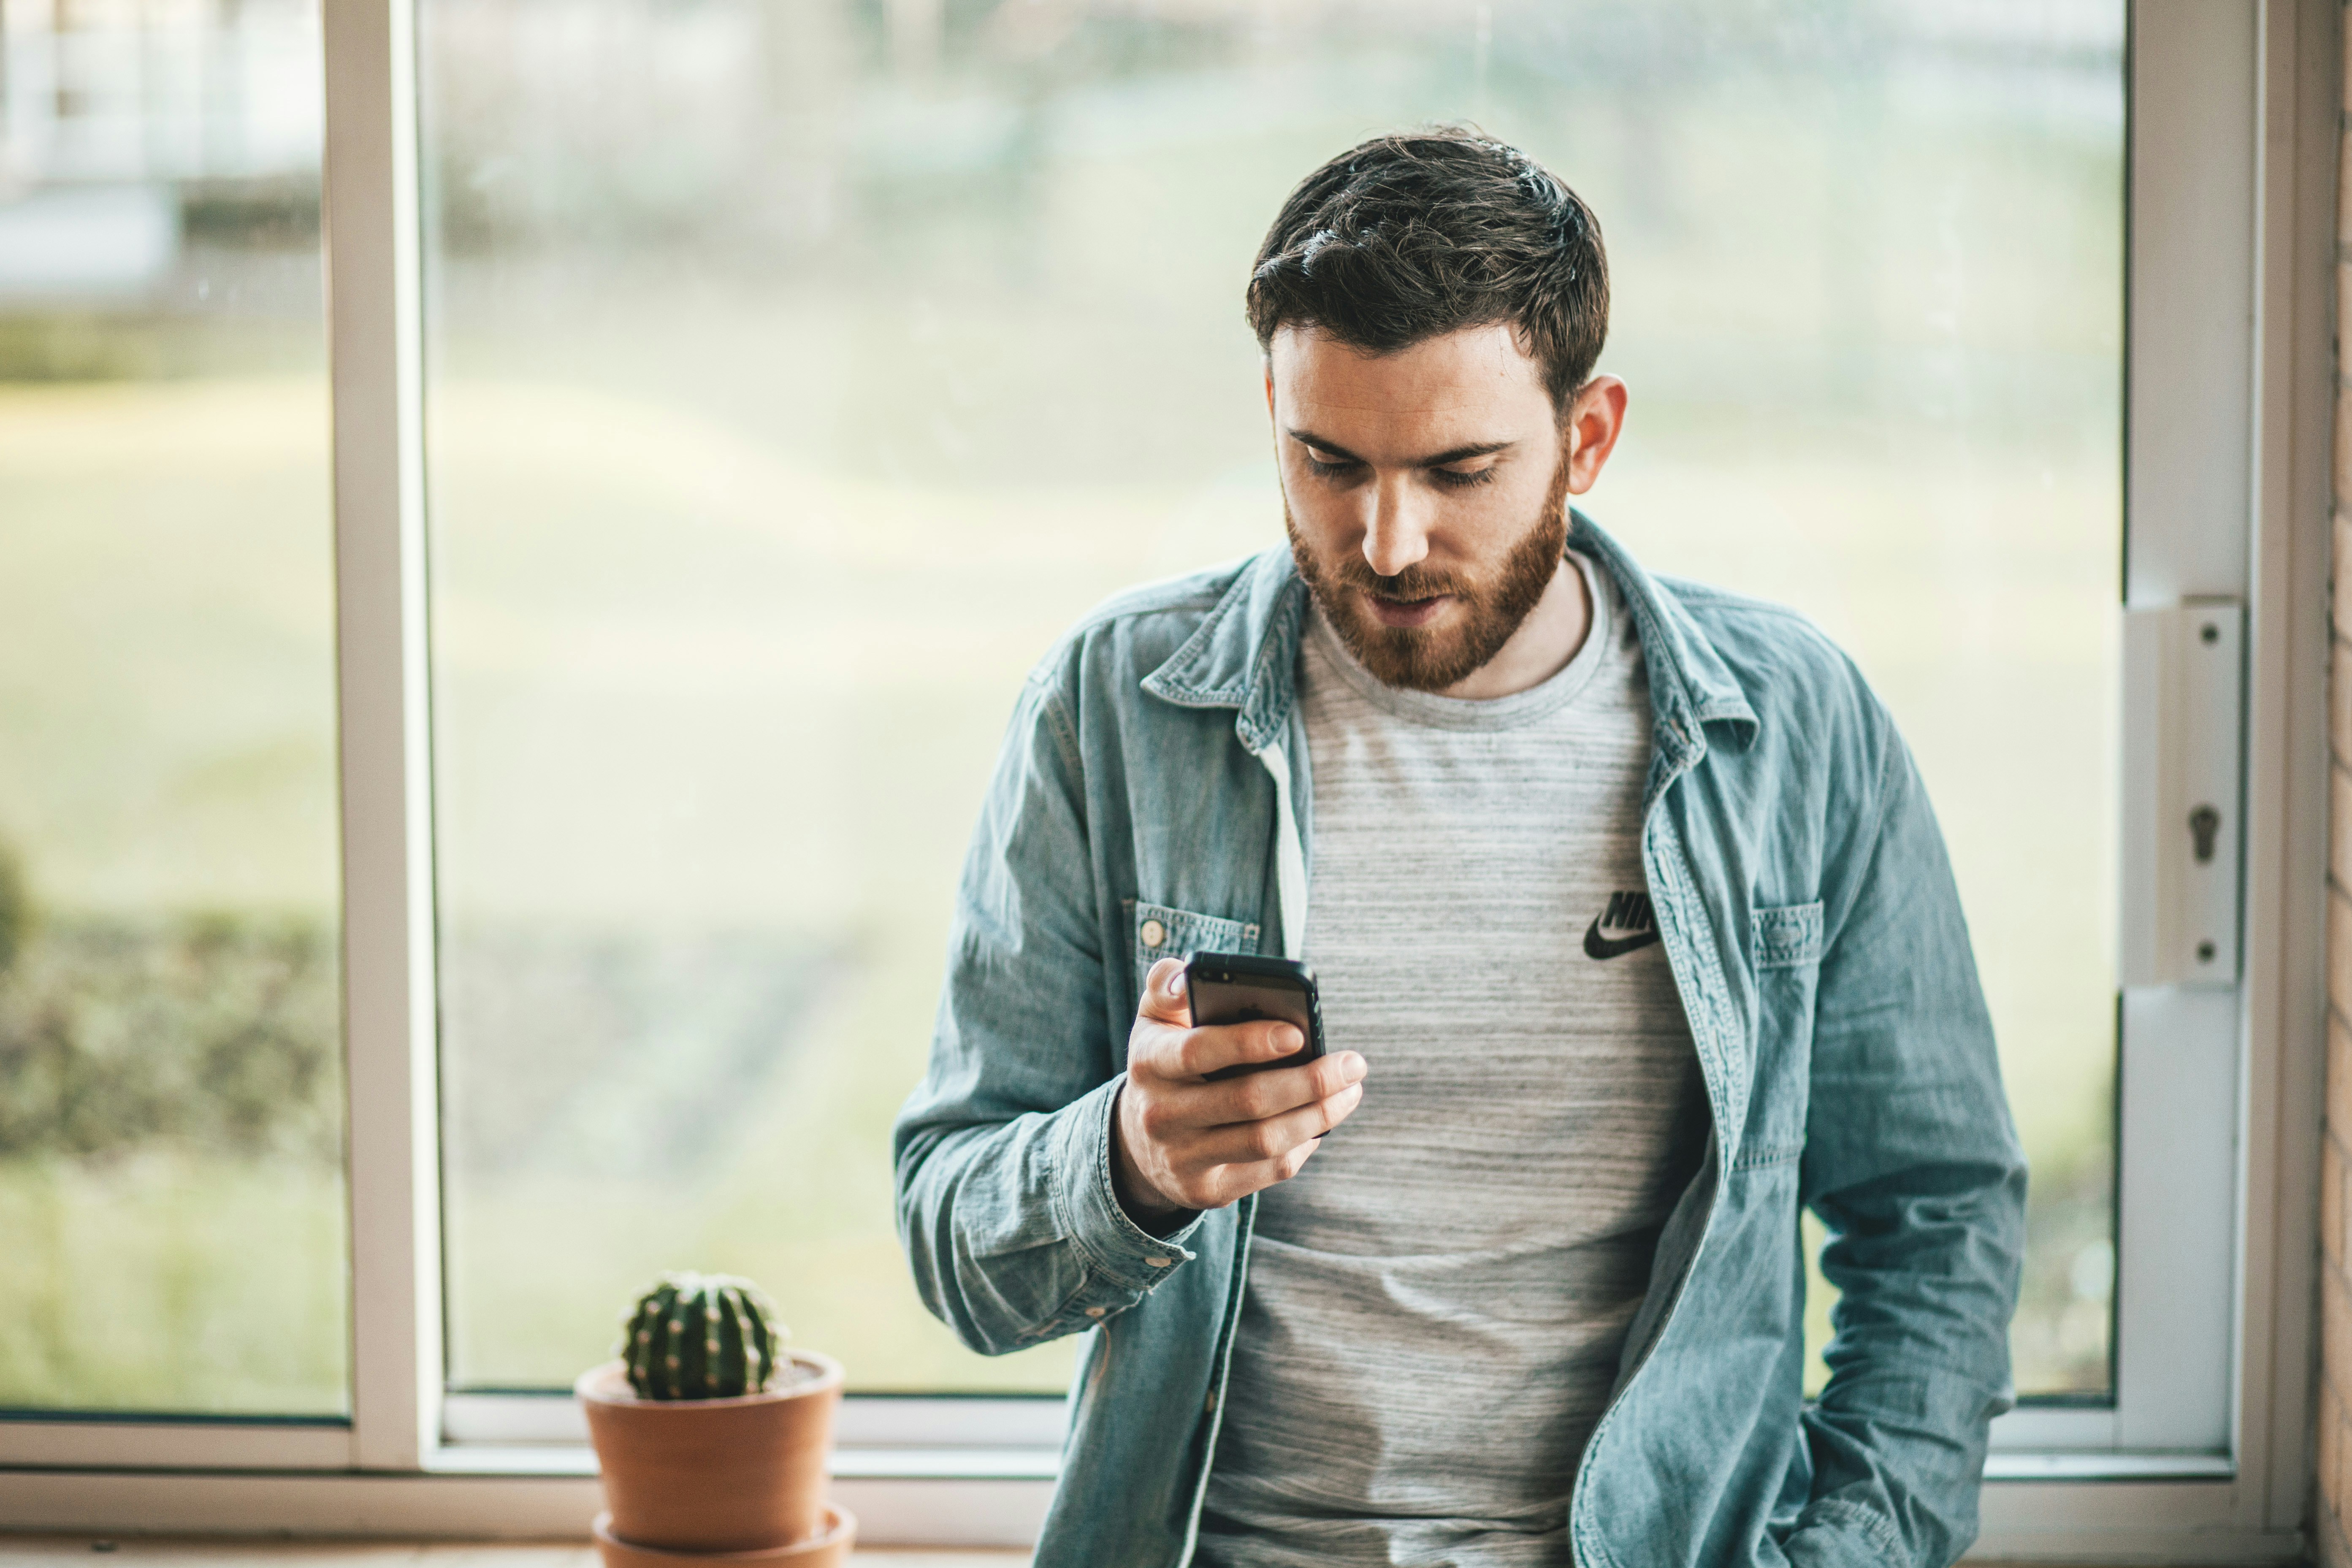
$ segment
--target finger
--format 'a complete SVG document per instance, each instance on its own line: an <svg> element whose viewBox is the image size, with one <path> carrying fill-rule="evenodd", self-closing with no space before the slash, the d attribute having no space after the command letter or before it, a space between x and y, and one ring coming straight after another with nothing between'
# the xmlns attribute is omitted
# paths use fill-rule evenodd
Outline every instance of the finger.
<svg viewBox="0 0 2352 1568"><path fill-rule="evenodd" d="M1326 1131L1334 1128L1352 1115L1360 1105L1363 1098L1363 1086L1360 1082L1321 1102L1326 1117Z"/></svg>
<svg viewBox="0 0 2352 1568"><path fill-rule="evenodd" d="M1221 1167L1202 1184L1204 1191L1197 1207L1221 1207L1296 1176L1321 1146L1311 1139L1280 1156L1252 1163Z"/></svg>
<svg viewBox="0 0 2352 1568"><path fill-rule="evenodd" d="M1276 1021L1262 1020L1238 1024L1206 1026L1190 1030L1185 1039L1174 1043L1175 1053L1170 1064L1171 1076L1197 1078L1233 1066L1271 1061L1297 1051L1304 1045L1304 1037L1296 1026Z"/></svg>
<svg viewBox="0 0 2352 1568"><path fill-rule="evenodd" d="M1353 1110L1362 1093L1361 1084L1351 1084L1328 1100L1318 1100L1282 1114L1257 1121L1216 1127L1204 1131L1185 1155L1185 1163L1251 1167L1289 1155L1301 1145L1313 1142Z"/></svg>
<svg viewBox="0 0 2352 1568"><path fill-rule="evenodd" d="M1320 1132L1281 1155L1250 1170L1251 1192L1295 1177L1322 1146ZM1354 1085L1320 1104L1325 1131L1336 1126L1355 1110L1362 1100L1361 1085Z"/></svg>
<svg viewBox="0 0 2352 1568"><path fill-rule="evenodd" d="M1333 1096L1366 1077L1367 1065L1360 1054L1348 1050L1293 1068L1275 1068L1246 1077L1206 1085L1199 1116L1204 1125L1264 1120Z"/></svg>
<svg viewBox="0 0 2352 1568"><path fill-rule="evenodd" d="M1158 960L1148 972L1144 992L1139 1008L1139 1016L1167 1024L1190 1027L1192 1022L1186 990L1184 960L1170 957Z"/></svg>
<svg viewBox="0 0 2352 1568"><path fill-rule="evenodd" d="M1201 1078L1223 1067L1265 1059L1281 1053L1265 1047L1255 1037L1278 1026L1256 1023L1193 1027L1160 1022L1147 1016L1139 1019L1130 1041L1130 1071L1139 1066L1149 1074L1168 1081L1171 1089L1198 1088ZM1209 1108L1194 1106L1202 1116L1210 1116Z"/></svg>

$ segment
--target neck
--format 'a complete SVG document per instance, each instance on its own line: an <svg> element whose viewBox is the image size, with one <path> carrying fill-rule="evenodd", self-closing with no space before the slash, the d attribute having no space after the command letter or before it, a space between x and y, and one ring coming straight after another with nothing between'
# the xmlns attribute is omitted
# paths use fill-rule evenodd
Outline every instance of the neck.
<svg viewBox="0 0 2352 1568"><path fill-rule="evenodd" d="M1563 669L1581 648L1591 624L1591 610L1582 572L1564 558L1535 606L1491 660L1441 694L1449 698L1480 700L1507 697L1533 688Z"/></svg>

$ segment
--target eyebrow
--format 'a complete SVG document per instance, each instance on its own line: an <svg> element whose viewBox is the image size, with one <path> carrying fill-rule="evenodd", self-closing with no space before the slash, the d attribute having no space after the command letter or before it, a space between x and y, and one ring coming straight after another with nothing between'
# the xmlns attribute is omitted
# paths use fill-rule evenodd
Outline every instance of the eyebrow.
<svg viewBox="0 0 2352 1568"><path fill-rule="evenodd" d="M1505 451L1518 445L1514 439L1466 444L1417 459L1408 466L1422 468L1441 467ZM1307 430L1290 427L1286 433L1296 441L1351 462L1362 463L1364 459L1339 445Z"/></svg>

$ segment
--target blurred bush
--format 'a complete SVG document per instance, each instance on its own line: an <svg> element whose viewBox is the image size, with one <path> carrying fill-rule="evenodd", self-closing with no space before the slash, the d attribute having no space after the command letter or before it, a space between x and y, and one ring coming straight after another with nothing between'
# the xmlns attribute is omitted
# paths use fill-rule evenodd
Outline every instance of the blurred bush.
<svg viewBox="0 0 2352 1568"><path fill-rule="evenodd" d="M21 861L14 850L5 842L0 840L0 977L5 976L23 943L29 922L29 910Z"/></svg>
<svg viewBox="0 0 2352 1568"><path fill-rule="evenodd" d="M0 845L0 1157L104 1158L162 1146L239 1156L288 1155L333 1165L341 1159L337 955L328 927L315 921L218 914L152 921L58 916L35 921L19 861Z"/></svg>

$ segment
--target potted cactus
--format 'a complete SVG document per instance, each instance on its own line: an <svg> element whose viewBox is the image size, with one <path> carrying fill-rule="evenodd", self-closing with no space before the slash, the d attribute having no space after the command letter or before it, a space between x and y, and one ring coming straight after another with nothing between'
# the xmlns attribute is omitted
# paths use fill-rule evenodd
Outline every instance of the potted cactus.
<svg viewBox="0 0 2352 1568"><path fill-rule="evenodd" d="M606 1568L688 1561L785 1563L799 1568L828 1568L846 1561L856 1521L824 1499L833 1421L843 1388L843 1369L828 1356L784 1349L785 1333L766 1297L748 1280L678 1272L657 1280L626 1317L617 1359L588 1371L577 1382L602 1473L608 1510L593 1527Z"/></svg>

